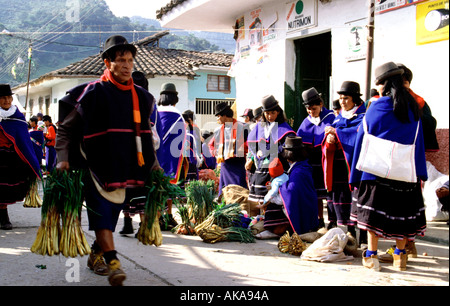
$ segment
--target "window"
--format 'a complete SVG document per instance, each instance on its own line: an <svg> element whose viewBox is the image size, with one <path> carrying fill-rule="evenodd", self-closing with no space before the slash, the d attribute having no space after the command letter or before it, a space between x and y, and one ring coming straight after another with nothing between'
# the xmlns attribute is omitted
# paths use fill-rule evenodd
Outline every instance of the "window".
<svg viewBox="0 0 450 306"><path fill-rule="evenodd" d="M211 91L220 92L230 93L230 77L223 75L208 75L207 86L207 91Z"/></svg>

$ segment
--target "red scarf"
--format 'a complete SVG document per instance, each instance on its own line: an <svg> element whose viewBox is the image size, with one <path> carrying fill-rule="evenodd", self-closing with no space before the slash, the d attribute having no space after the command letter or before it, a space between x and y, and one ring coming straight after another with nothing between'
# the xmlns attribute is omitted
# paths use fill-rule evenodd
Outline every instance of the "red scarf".
<svg viewBox="0 0 450 306"><path fill-rule="evenodd" d="M422 109L423 108L425 104L425 100L420 96L416 94L410 89L409 88L409 93L411 94L418 104L420 109Z"/></svg>
<svg viewBox="0 0 450 306"><path fill-rule="evenodd" d="M133 79L131 77L128 81L126 85L118 83L114 78L111 73L110 69L106 69L100 79L102 81L106 82L108 81L114 84L119 90L126 91L131 90L132 94L133 110L133 116L135 127L136 138L137 156L138 164L141 168L145 164L142 151L142 146L140 126L141 124L141 118L139 106L139 99L136 91L134 85Z"/></svg>

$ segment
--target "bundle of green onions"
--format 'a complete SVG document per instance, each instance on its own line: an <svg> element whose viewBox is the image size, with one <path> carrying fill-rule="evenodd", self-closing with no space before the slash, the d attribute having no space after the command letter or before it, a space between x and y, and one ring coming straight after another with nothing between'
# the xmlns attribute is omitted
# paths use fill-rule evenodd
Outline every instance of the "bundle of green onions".
<svg viewBox="0 0 450 306"><path fill-rule="evenodd" d="M236 225L241 223L241 219L243 215L239 203L232 204L218 206L213 212L212 211L205 221L195 227L195 231L203 240L205 242L213 243L221 241L238 241L247 243L254 242L254 238L250 230Z"/></svg>
<svg viewBox="0 0 450 306"><path fill-rule="evenodd" d="M254 237L252 233L246 228L238 227L234 227L222 228L214 224L211 227L203 229L199 231L199 235L204 242L210 243L214 243L222 241L235 241L247 243L251 243L254 242Z"/></svg>
<svg viewBox="0 0 450 306"><path fill-rule="evenodd" d="M23 207L32 208L40 208L42 205L42 200L38 192L38 180L36 179L30 183L30 188L25 198L24 202Z"/></svg>
<svg viewBox="0 0 450 306"><path fill-rule="evenodd" d="M190 215L189 212L189 208L187 205L181 204L177 206L178 210L178 213L180 217L182 222L172 229L172 232L178 234L191 235L195 234L194 228L194 224L191 221Z"/></svg>
<svg viewBox="0 0 450 306"><path fill-rule="evenodd" d="M208 216L218 205L214 200L215 196L215 183L213 180L203 181L197 180L193 180L186 184L185 188L186 192L187 204L190 210L190 219L192 219L195 224L199 224L203 222Z"/></svg>
<svg viewBox="0 0 450 306"><path fill-rule="evenodd" d="M44 195L43 204L41 210L41 223L35 240L31 248L32 253L51 256L61 253L66 257L75 257L90 254L91 250L83 232L81 226L81 211L83 200L83 186L82 179L85 172L81 170L59 171L55 169L50 177L48 177L44 189Z"/></svg>
<svg viewBox="0 0 450 306"><path fill-rule="evenodd" d="M145 245L150 245L161 246L163 238L158 220L160 211L164 208L164 206L168 199L172 199L176 203L178 197L184 196L184 191L179 186L170 183L171 178L165 175L161 169L160 171L151 171L150 175L146 182L146 188L148 188L148 193L146 201L143 220L142 218L140 229L137 234L137 239Z"/></svg>

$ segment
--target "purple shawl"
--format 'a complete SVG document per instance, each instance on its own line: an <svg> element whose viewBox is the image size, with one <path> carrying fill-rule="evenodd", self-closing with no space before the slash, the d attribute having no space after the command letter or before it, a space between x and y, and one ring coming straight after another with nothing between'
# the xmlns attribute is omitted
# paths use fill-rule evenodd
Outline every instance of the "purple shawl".
<svg viewBox="0 0 450 306"><path fill-rule="evenodd" d="M320 119L320 123L317 125L313 124L309 119L310 115L306 118L304 120L300 126L297 132L297 136L302 137L303 143L312 145L315 147L320 146L323 140L325 127L332 124L335 118L333 111L323 107L319 115Z"/></svg>

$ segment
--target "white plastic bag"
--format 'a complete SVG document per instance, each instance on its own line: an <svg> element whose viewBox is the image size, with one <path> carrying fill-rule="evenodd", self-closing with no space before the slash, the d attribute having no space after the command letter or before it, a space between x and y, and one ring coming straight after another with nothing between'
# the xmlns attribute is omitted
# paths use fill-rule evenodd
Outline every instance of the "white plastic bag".
<svg viewBox="0 0 450 306"><path fill-rule="evenodd" d="M339 228L331 229L307 248L302 254L300 258L304 260L323 262L331 262L353 260L353 256L348 256L344 254L344 249L346 245L348 240L348 236Z"/></svg>

